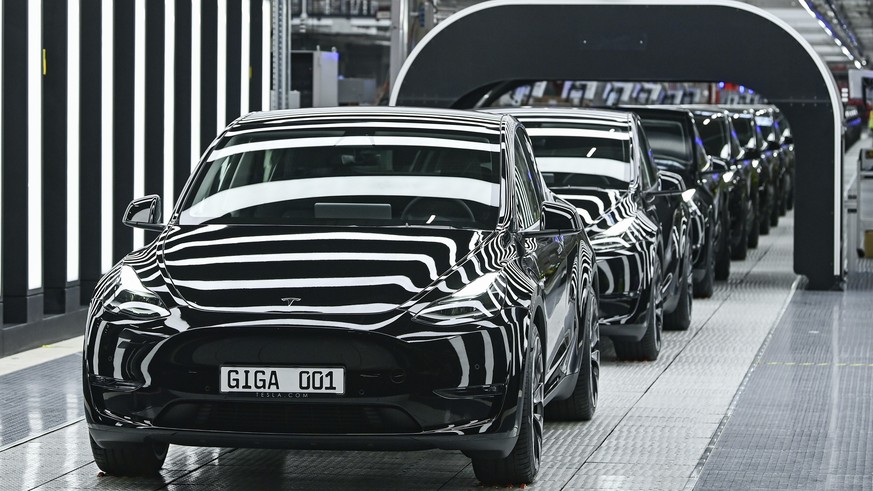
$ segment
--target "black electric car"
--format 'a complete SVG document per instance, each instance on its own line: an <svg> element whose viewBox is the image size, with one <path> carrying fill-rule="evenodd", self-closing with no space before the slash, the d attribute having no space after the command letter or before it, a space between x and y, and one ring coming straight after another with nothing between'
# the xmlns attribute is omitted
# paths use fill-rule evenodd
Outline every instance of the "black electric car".
<svg viewBox="0 0 873 491"><path fill-rule="evenodd" d="M600 298L601 334L612 338L618 358L653 360L657 358L661 347L661 328L687 329L690 324L693 291L692 276L690 213L683 197L689 196L680 176L659 176L637 117L627 112L584 109L513 108L496 110L509 112L525 126L531 138L533 149L547 186L561 197L573 204L586 224L596 254Z"/></svg>
<svg viewBox="0 0 873 491"><path fill-rule="evenodd" d="M695 189L692 199L692 236L694 263L694 292L697 297L708 297L713 294L714 280L726 280L730 271L730 218L728 198L729 184L733 178L724 160L709 157L705 151L691 111L683 108L629 106L625 108L638 114L654 156L654 160L659 169L679 174L688 189Z"/></svg>
<svg viewBox="0 0 873 491"><path fill-rule="evenodd" d="M544 187L525 130L510 116L446 110L364 108L253 113L231 124L210 147L189 180L170 219L163 224L157 195L132 201L123 220L127 225L160 231L153 243L124 257L100 281L88 311L84 356L84 395L93 455L99 467L112 474L151 474L161 467L169 444L320 449L457 449L472 458L475 475L485 483L531 482L536 476L542 451L544 405L553 404L570 417L590 420L596 408L600 357L593 252L576 209Z"/></svg>
<svg viewBox="0 0 873 491"><path fill-rule="evenodd" d="M757 190L757 216L758 232L765 235L769 233L776 191L776 187L772 176L777 174L779 165L779 155L769 148L760 127L755 120L755 110L729 106L725 107L729 114L744 154L752 160L752 166L756 168L758 177ZM749 240L750 247L757 247L758 237L754 231L750 231Z"/></svg>
<svg viewBox="0 0 873 491"><path fill-rule="evenodd" d="M725 109L709 106L687 106L693 112L696 125L706 152L711 157L725 160L729 170L723 177L729 181L729 194L731 254L732 259L745 259L750 240L757 245L758 226L757 221L757 188L759 180L758 166L753 165L754 159L741 148L730 115Z"/></svg>

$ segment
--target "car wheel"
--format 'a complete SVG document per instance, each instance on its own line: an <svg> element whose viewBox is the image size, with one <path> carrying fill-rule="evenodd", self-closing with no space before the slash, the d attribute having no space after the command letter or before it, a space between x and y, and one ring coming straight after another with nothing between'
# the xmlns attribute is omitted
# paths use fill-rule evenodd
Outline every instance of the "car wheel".
<svg viewBox="0 0 873 491"><path fill-rule="evenodd" d="M762 209L761 207L758 220L759 227L759 231L761 235L768 235L770 231L770 224L772 205L772 190L770 190L766 200L764 200L765 205Z"/></svg>
<svg viewBox="0 0 873 491"><path fill-rule="evenodd" d="M792 210L794 207L794 189L793 180L792 180L790 185L789 190L786 196L786 206L787 210Z"/></svg>
<svg viewBox="0 0 873 491"><path fill-rule="evenodd" d="M587 421L593 418L596 408L599 390L600 349L599 318L597 311L596 297L592 291L592 300L582 316L583 324L581 328L584 332L581 344L581 358L580 369L574 391L570 397L562 400L553 400L547 408L547 414L550 419L566 421Z"/></svg>
<svg viewBox="0 0 873 491"><path fill-rule="evenodd" d="M780 208L781 194L782 193L776 190L771 202L770 216L770 220L769 222L771 227L778 226L780 216L779 212Z"/></svg>
<svg viewBox="0 0 873 491"><path fill-rule="evenodd" d="M680 294L677 306L674 311L669 314L665 315L664 324L664 329L679 330L686 330L691 326L692 303L692 294L694 286L693 281L692 266L690 258L690 250L686 254L685 266L683 269L686 278L682 285L680 285Z"/></svg>
<svg viewBox="0 0 873 491"><path fill-rule="evenodd" d="M760 209L758 204L753 203L753 213L752 220L749 225L748 230L749 230L747 244L749 248L757 248L759 242L760 232Z"/></svg>
<svg viewBox="0 0 873 491"><path fill-rule="evenodd" d="M660 260L656 258L655 265L655 272L650 290L650 296L647 314L647 324L645 333L642 339L638 341L630 341L614 340L613 344L618 358L625 361L639 360L648 361L654 361L658 358L662 343L663 315L662 274L660 267Z"/></svg>
<svg viewBox="0 0 873 491"><path fill-rule="evenodd" d="M715 279L719 281L727 280L730 274L731 247L730 232L729 223L730 225L730 221L726 216L722 222L721 233L715 267Z"/></svg>
<svg viewBox="0 0 873 491"><path fill-rule="evenodd" d="M743 211L742 229L737 244L737 248L732 248L731 257L734 260L746 260L748 249L748 241L750 226L752 225L748 219L748 212L752 206L751 202L747 202L747 205Z"/></svg>
<svg viewBox="0 0 873 491"><path fill-rule="evenodd" d="M108 474L116 476L148 476L157 474L165 461L169 445L165 444L148 442L119 444L110 448L101 447L89 436L92 452L95 462L100 469Z"/></svg>
<svg viewBox="0 0 873 491"><path fill-rule="evenodd" d="M522 405L522 418L517 441L513 449L507 457L500 459L472 458L472 462L475 475L484 485L524 484L533 482L538 472L541 459L544 428L544 358L542 345L539 336L535 335L531 349L529 369L524 384L525 389Z"/></svg>
<svg viewBox="0 0 873 491"><path fill-rule="evenodd" d="M714 292L715 268L715 245L713 244L712 235L709 233L707 239L704 244L705 252L704 266L705 270L703 278L699 281L694 283L693 288L694 297L699 298L710 298Z"/></svg>

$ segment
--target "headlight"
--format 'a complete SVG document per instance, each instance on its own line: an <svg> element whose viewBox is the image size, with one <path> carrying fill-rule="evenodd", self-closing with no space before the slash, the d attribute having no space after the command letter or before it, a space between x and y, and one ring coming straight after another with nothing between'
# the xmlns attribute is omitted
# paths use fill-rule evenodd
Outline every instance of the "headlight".
<svg viewBox="0 0 873 491"><path fill-rule="evenodd" d="M463 323L485 319L493 316L502 308L505 288L505 281L498 272L492 272L479 277L451 295L433 302L426 306L414 315L413 319L425 323L446 325Z"/></svg>
<svg viewBox="0 0 873 491"><path fill-rule="evenodd" d="M105 303L106 309L115 313L139 319L150 320L170 316L169 312L159 297L143 285L136 273L130 266L122 265L119 270L115 285Z"/></svg>
<svg viewBox="0 0 873 491"><path fill-rule="evenodd" d="M734 176L734 171L728 171L723 174L722 178L725 183L730 183L732 180Z"/></svg>

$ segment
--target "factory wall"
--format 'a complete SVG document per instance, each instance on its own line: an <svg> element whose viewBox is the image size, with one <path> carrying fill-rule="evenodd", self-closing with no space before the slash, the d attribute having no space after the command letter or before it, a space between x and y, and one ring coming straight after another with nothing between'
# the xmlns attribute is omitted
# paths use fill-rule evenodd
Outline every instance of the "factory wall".
<svg viewBox="0 0 873 491"><path fill-rule="evenodd" d="M148 194L161 194L167 217L193 165L222 128L243 113L269 107L269 62L270 0L3 0L0 12L0 81L0 260L0 356L74 334L97 279L125 254L150 238L119 223L130 199Z"/></svg>

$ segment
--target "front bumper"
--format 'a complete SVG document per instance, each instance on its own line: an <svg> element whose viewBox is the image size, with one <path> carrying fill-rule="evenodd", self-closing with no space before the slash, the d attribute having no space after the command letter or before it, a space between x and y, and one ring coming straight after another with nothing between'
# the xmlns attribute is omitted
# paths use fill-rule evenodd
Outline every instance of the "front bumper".
<svg viewBox="0 0 873 491"><path fill-rule="evenodd" d="M495 456L508 454L517 437L520 370L514 370L509 355L515 352L513 328L497 325L468 327L469 332L407 342L393 335L348 329L283 326L209 327L192 329L167 336L126 324L91 323L101 334L89 339L86 354L84 387L88 425L93 438L101 446L133 441L153 441L187 445L291 448L390 449L445 448ZM276 366L342 366L345 371L345 395L269 393L221 393L218 388L221 365ZM396 320L402 325L409 317Z"/></svg>

